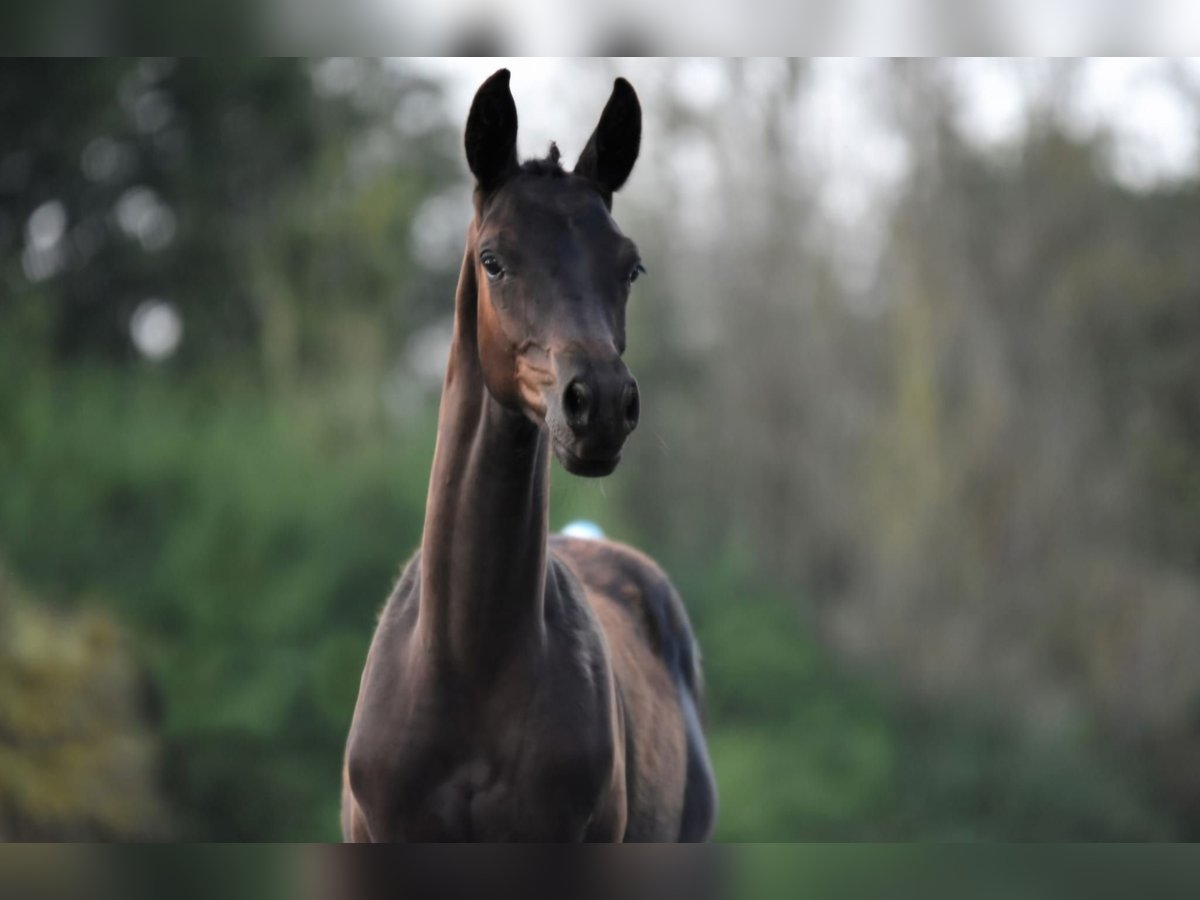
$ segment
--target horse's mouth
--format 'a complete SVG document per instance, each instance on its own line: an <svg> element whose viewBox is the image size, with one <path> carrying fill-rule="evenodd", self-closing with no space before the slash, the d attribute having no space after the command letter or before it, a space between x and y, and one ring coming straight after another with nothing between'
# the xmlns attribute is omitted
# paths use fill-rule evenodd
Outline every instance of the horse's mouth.
<svg viewBox="0 0 1200 900"><path fill-rule="evenodd" d="M568 472L574 475L584 477L602 477L611 474L616 468L621 458L620 450L611 456L605 457L586 458L578 455L558 441L553 441L555 455L559 461Z"/></svg>

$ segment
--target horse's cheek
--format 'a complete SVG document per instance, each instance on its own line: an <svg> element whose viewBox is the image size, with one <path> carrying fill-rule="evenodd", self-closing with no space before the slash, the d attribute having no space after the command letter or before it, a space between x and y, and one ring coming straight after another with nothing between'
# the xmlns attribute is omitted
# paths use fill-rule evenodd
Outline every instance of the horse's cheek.
<svg viewBox="0 0 1200 900"><path fill-rule="evenodd" d="M478 341L481 367L488 390L499 403L510 408L518 408L520 403L516 374L516 348L507 335L502 322L491 303L481 298L478 319Z"/></svg>

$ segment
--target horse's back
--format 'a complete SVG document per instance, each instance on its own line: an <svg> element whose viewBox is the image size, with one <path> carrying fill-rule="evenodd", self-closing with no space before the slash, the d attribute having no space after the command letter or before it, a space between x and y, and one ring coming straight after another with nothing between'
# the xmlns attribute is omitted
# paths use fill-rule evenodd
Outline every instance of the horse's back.
<svg viewBox="0 0 1200 900"><path fill-rule="evenodd" d="M553 535L549 549L577 575L608 639L627 722L626 770L629 788L627 840L669 840L700 841L709 838L715 816L716 792L701 723L703 694L698 652L684 604L670 580L657 564L635 548L607 540L569 538Z"/></svg>

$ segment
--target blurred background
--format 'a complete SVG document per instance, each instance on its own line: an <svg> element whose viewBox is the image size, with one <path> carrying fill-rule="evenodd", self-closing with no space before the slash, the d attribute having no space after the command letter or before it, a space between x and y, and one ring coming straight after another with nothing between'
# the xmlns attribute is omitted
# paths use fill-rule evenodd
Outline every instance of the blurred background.
<svg viewBox="0 0 1200 900"><path fill-rule="evenodd" d="M644 420L615 476L595 483L553 472L552 527L583 517L657 557L681 587L705 653L711 747L721 792L720 840L1159 839L1200 837L1200 203L1200 63L1193 61L384 60L236 61L131 60L0 62L0 838L336 839L342 748L375 615L419 537L457 272L471 206L460 132L474 87L501 64L512 67L524 155L542 155L553 138L573 163L619 74L633 81L646 111L642 158L614 211L650 269L631 299L628 359L643 388Z"/></svg>

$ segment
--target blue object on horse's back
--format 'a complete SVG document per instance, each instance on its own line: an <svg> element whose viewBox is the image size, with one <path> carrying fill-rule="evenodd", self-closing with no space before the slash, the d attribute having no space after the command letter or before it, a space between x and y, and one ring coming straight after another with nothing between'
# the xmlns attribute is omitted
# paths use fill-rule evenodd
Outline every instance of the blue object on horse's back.
<svg viewBox="0 0 1200 900"><path fill-rule="evenodd" d="M567 537L592 540L599 540L605 537L603 530L596 523L586 520L575 520L564 527L561 533Z"/></svg>

